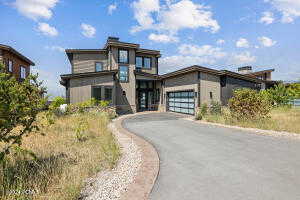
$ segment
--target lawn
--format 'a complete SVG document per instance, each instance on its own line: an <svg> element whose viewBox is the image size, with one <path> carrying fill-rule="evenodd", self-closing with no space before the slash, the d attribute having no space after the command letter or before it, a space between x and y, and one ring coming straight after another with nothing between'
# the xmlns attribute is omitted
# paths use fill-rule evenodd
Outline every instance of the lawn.
<svg viewBox="0 0 300 200"><path fill-rule="evenodd" d="M54 124L44 126L41 131L46 135L34 134L25 138L22 145L22 149L27 149L35 153L36 159L30 156L21 149L16 149L14 155L10 155L9 159L7 163L6 170L0 170L1 199L57 199L61 200L68 199L77 199L85 179L92 176L102 170L112 168L116 163L120 155L120 150L113 136L107 127L110 120L106 113L88 113L76 114L59 117L54 117ZM39 117L39 124L48 124L42 113Z"/></svg>
<svg viewBox="0 0 300 200"><path fill-rule="evenodd" d="M229 116L229 112L227 108L223 108L223 114L221 115L208 115L204 117L204 120L210 122L220 123L224 124L237 126L251 128L256 128L268 130L283 131L291 132L296 133L300 133L300 108L295 108L280 107L272 109L269 115L266 119L254 120L237 120L230 117Z"/></svg>

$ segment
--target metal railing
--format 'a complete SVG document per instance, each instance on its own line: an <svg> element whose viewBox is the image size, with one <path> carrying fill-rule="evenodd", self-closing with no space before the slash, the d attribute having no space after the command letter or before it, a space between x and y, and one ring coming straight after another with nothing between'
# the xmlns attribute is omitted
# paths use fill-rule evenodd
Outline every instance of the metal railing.
<svg viewBox="0 0 300 200"><path fill-rule="evenodd" d="M295 100L291 100L290 103L292 106L300 106L300 99L293 99Z"/></svg>

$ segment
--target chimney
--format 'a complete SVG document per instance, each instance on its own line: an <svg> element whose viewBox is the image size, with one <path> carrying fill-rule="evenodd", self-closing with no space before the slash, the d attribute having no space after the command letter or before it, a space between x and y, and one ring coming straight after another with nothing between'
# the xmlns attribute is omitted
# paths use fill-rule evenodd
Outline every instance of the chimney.
<svg viewBox="0 0 300 200"><path fill-rule="evenodd" d="M252 73L252 66L245 66L243 67L239 67L238 69L238 73L243 74L247 74Z"/></svg>
<svg viewBox="0 0 300 200"><path fill-rule="evenodd" d="M116 37L109 36L107 40L107 42L115 41L119 41L119 39L120 38Z"/></svg>

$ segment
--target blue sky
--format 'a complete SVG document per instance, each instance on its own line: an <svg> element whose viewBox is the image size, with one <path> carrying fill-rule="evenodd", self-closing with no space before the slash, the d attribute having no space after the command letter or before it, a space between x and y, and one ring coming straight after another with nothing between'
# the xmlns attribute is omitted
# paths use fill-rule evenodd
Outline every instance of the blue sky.
<svg viewBox="0 0 300 200"><path fill-rule="evenodd" d="M40 77L48 88L50 94L54 96L64 94L64 89L59 84L59 74L70 73L71 67L64 52L64 48L102 48L108 36L117 36L122 41L138 43L144 48L160 50L162 54L160 61L160 74L195 64L218 69L226 69L236 71L238 66L252 65L255 71L270 68L276 68L272 79L288 81L300 79L300 39L300 0L232 0L228 1L212 0L122 0L118 1L104 0L91 0L87 1L75 0L0 0L0 43L11 46L28 57L36 63L34 70L39 72Z"/></svg>

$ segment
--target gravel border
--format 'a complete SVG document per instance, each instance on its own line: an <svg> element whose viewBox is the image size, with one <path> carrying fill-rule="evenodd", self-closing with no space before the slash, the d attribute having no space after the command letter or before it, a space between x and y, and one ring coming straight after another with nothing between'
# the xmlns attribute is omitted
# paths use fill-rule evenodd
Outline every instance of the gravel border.
<svg viewBox="0 0 300 200"><path fill-rule="evenodd" d="M223 127L227 128L238 129L244 131L248 131L248 132L256 134L269 136L282 138L299 139L300 139L300 134L296 133L289 132L283 131L278 131L268 130L253 128L248 128L236 126L222 124L218 123L208 122L200 120L195 120L195 119L191 117L186 117L188 118L183 118L183 119L195 122L196 123L198 123L210 125Z"/></svg>
<svg viewBox="0 0 300 200"><path fill-rule="evenodd" d="M100 172L95 176L86 180L85 186L82 191L79 199L84 200L139 200L148 199L150 193L157 177L159 169L159 158L157 153L153 146L148 142L123 128L122 123L124 119L137 115L150 113L154 112L147 112L145 113L138 113L119 117L112 122L109 127L116 138L121 148L121 157L116 166L113 170L106 170Z"/></svg>

